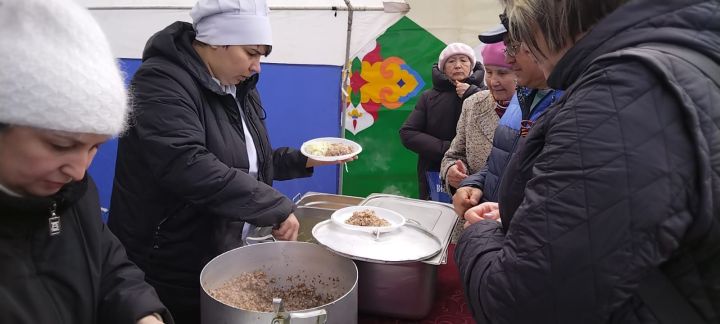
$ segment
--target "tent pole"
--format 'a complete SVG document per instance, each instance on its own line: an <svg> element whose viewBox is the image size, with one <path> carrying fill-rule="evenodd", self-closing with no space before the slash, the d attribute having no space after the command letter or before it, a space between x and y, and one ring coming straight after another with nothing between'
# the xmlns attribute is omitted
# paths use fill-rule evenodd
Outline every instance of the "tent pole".
<svg viewBox="0 0 720 324"><path fill-rule="evenodd" d="M340 122L341 125L340 134L341 139L345 137L345 116L347 107L350 100L350 95L347 90L349 83L351 69L352 65L350 61L350 55L351 39L354 8L349 0L344 0L345 3L348 9L348 15L347 30L345 54L345 61L342 72L341 91L341 102L340 113L341 111ZM342 166L337 169L339 174L338 179L338 193L342 194L343 179L344 175Z"/></svg>
<svg viewBox="0 0 720 324"><path fill-rule="evenodd" d="M386 11L386 8L372 7L351 7L349 4L347 8L340 6L269 6L270 11L277 10L289 11L296 10L315 10L348 11ZM192 6L92 6L86 7L90 10L190 10Z"/></svg>

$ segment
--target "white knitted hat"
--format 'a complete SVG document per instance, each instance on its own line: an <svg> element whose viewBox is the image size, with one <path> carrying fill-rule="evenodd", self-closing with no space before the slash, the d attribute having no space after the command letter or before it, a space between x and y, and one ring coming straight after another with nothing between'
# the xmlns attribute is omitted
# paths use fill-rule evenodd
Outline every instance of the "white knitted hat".
<svg viewBox="0 0 720 324"><path fill-rule="evenodd" d="M474 50L469 46L463 43L452 43L447 45L445 49L440 53L438 61L438 69L443 72L444 65L447 60L454 55L461 54L466 55L470 59L471 63L471 70L475 67L476 59Z"/></svg>
<svg viewBox="0 0 720 324"><path fill-rule="evenodd" d="M197 34L196 39L207 44L214 45L272 45L272 35L270 21L268 15L269 9L265 0L199 0L192 9L190 13Z"/></svg>
<svg viewBox="0 0 720 324"><path fill-rule="evenodd" d="M106 38L99 26L87 10L70 0L0 0L0 123L80 133L116 135L125 129L128 110L127 97L121 75Z"/></svg>

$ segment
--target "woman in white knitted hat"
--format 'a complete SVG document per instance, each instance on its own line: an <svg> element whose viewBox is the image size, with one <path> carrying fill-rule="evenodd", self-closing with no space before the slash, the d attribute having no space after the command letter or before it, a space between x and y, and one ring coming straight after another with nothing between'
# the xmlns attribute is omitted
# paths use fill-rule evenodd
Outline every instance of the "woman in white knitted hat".
<svg viewBox="0 0 720 324"><path fill-rule="evenodd" d="M420 199L430 200L430 189L427 179L427 172L439 172L442 159L456 134L456 126L462 110L463 101L483 87L483 77L484 73L482 64L476 62L474 50L468 45L461 43L451 43L440 53L438 61L432 68L432 75L433 87L423 92L415 107L399 131L401 141L405 147L418 154L418 162L417 166L419 195Z"/></svg>
<svg viewBox="0 0 720 324"><path fill-rule="evenodd" d="M157 33L149 40L143 55L143 62L132 81L136 116L127 135L120 139L109 221L109 226L126 246L130 258L146 272L146 276L179 323L198 323L200 304L199 274L205 263L220 253L241 245L241 231L246 222L258 226L273 226L275 238L286 240L296 240L299 227L292 201L271 186L273 181L311 176L318 162L303 156L297 149L271 147L264 120L266 116L256 87L260 70L260 58L270 54L273 45L267 6L264 0L200 0L189 13L195 23L176 22Z"/></svg>
<svg viewBox="0 0 720 324"><path fill-rule="evenodd" d="M142 271L129 261L120 242L101 221L97 188L86 172L99 146L125 128L128 106L121 76L104 35L87 10L68 0L11 0L0 2L0 86L0 261L0 323L172 323L172 319L151 286L146 283Z"/></svg>
<svg viewBox="0 0 720 324"><path fill-rule="evenodd" d="M466 177L479 171L485 166L493 145L494 134L500 119L509 105L516 88L517 80L510 65L505 60L505 45L501 42L493 44L488 44L483 47L481 52L485 71L484 80L489 89L473 94L464 101L461 114L457 126L457 133L449 148L445 153L441 164L440 173L441 180L447 192L452 195Z"/></svg>

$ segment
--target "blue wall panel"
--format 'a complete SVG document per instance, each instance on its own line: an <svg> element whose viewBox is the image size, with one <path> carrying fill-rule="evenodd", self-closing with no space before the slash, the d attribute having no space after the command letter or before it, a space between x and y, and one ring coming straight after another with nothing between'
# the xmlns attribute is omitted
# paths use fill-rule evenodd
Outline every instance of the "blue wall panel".
<svg viewBox="0 0 720 324"><path fill-rule="evenodd" d="M287 146L298 148L305 141L319 137L337 137L341 134L340 125L340 99L341 67L333 66L288 65L284 64L263 64L259 86L258 86L268 117L266 121L268 126L272 145L276 147ZM333 166L316 167L313 177L286 181L275 181L274 186L289 197L309 191L337 193L338 166Z"/></svg>
<svg viewBox="0 0 720 324"><path fill-rule="evenodd" d="M263 64L260 82L258 86L263 104L268 116L266 121L273 147L288 146L298 148L305 141L313 138L330 136L337 137L340 133L340 85L341 67L325 66L270 64ZM311 191L338 193L337 179L339 170L337 166L323 166L315 169L315 174L310 178L298 179L286 181L275 181L274 186L287 196L291 198L300 193ZM97 183L100 195L101 205L107 208L109 204L115 165L117 140L113 139L101 147L89 171ZM122 59L120 64L125 74L126 85L140 64L140 59Z"/></svg>

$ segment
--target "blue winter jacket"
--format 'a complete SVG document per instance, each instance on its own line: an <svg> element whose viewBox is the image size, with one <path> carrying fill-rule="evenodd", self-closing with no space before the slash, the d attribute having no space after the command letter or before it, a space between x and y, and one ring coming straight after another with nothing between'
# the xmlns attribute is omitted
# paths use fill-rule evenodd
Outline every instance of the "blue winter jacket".
<svg viewBox="0 0 720 324"><path fill-rule="evenodd" d="M506 166L516 149L517 144L520 137L520 132L522 117L522 112L518 97L518 93L525 96L529 95L532 89L521 88L513 97L506 111L500 120L494 135L493 146L485 167L476 173L469 176L460 183L460 187L465 187L469 186L481 189L483 192L482 202L489 201L498 202L498 188ZM542 99L530 112L529 120L534 122L546 109L562 95L562 91L550 90Z"/></svg>

